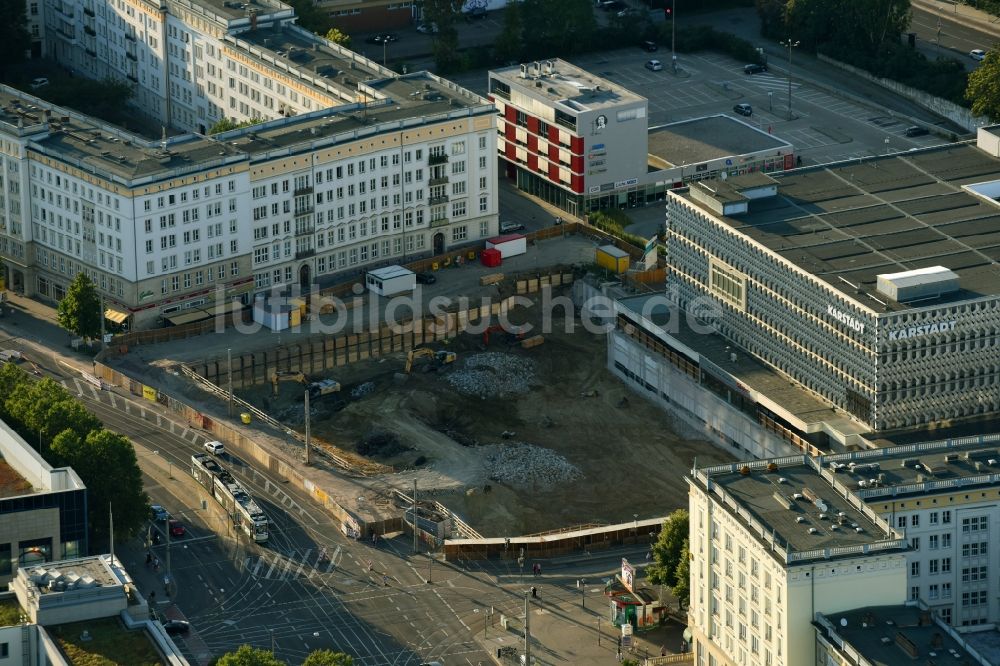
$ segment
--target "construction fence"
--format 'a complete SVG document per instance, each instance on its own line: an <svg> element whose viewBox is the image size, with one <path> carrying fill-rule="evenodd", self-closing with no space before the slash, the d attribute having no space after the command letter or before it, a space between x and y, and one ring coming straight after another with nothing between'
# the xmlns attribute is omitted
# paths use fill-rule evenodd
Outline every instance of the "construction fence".
<svg viewBox="0 0 1000 666"><path fill-rule="evenodd" d="M269 381L271 372L287 373L320 374L355 362L382 357L392 353L407 352L416 347L452 338L465 332L469 326L508 313L514 299L510 296L493 303L465 310L446 313L438 317L430 316L393 325L382 324L378 331L347 334L336 337L320 334L305 336L295 343L237 354L232 357L232 379L234 388L242 389ZM557 268L555 272L545 274L515 275L511 279L515 293L519 295L535 293L546 287L571 286L575 278L569 269ZM207 361L189 364L188 369L217 386L228 384L229 375L226 357L217 357Z"/></svg>

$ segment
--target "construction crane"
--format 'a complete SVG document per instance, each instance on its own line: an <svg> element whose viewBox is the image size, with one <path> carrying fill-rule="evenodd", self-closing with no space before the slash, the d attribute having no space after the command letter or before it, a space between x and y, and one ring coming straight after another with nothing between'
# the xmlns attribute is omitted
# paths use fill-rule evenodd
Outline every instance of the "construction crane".
<svg viewBox="0 0 1000 666"><path fill-rule="evenodd" d="M305 385L307 382L305 375L299 372L280 372L273 369L270 374L270 380L272 384L274 397L278 395L278 384L282 381L295 381Z"/></svg>
<svg viewBox="0 0 1000 666"><path fill-rule="evenodd" d="M425 347L421 348L416 348L408 352L404 374L410 374L415 359L423 357L431 358L435 362L436 366L440 366L452 363L457 359L457 353L450 351L437 351Z"/></svg>

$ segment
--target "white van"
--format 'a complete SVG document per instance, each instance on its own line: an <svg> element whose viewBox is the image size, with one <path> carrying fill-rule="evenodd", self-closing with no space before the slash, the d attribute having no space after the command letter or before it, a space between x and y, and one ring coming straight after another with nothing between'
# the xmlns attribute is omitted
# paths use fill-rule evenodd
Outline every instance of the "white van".
<svg viewBox="0 0 1000 666"><path fill-rule="evenodd" d="M204 448L211 454L216 455L220 455L225 452L223 443L216 441L209 441L204 444Z"/></svg>

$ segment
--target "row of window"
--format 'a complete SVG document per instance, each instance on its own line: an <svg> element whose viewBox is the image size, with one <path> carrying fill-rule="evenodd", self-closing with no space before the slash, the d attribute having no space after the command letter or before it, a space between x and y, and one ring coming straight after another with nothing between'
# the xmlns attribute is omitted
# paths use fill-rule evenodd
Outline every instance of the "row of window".
<svg viewBox="0 0 1000 666"><path fill-rule="evenodd" d="M188 289L202 285L204 278L202 270L176 275L161 280L161 295L165 295L171 292L177 292L182 289ZM204 269L204 275L208 277L206 281L210 284L216 281L222 281L226 279L226 263ZM235 277L239 275L239 263L235 261L229 264L229 277Z"/></svg>

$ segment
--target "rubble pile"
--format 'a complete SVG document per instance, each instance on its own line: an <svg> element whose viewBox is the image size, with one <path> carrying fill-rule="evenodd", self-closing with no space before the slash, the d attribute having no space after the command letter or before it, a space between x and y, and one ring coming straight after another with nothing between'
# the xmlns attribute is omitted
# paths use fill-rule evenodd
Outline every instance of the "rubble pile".
<svg viewBox="0 0 1000 666"><path fill-rule="evenodd" d="M552 450L522 442L509 442L495 446L493 452L487 455L485 465L489 477L496 481L515 485L535 487L546 487L573 481L583 478L582 472L564 457Z"/></svg>
<svg viewBox="0 0 1000 666"><path fill-rule="evenodd" d="M374 392L376 388L374 382L365 382L353 388L350 393L352 399L357 399L365 396Z"/></svg>
<svg viewBox="0 0 1000 666"><path fill-rule="evenodd" d="M534 361L526 358L503 352L485 352L469 356L461 360L461 367L450 373L446 376L448 382L458 391L467 395L477 396L481 398L504 397L528 392L533 384L535 377Z"/></svg>

